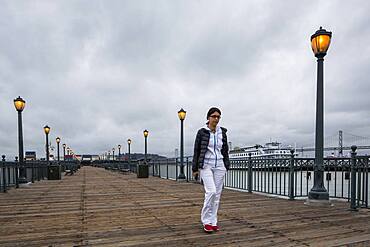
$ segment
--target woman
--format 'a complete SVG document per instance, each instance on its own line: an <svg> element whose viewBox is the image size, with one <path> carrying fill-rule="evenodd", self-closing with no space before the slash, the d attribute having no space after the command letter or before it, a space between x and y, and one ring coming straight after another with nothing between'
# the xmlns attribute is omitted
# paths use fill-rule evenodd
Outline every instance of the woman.
<svg viewBox="0 0 370 247"><path fill-rule="evenodd" d="M192 166L193 176L196 177L200 174L200 178L203 182L205 191L205 195L204 204L201 213L201 221L205 232L210 233L220 229L217 223L217 214L223 185L224 177L230 165L227 140L226 129L222 127L217 126L221 117L221 112L218 108L212 107L207 114L207 124L197 132L194 148L194 153Z"/></svg>

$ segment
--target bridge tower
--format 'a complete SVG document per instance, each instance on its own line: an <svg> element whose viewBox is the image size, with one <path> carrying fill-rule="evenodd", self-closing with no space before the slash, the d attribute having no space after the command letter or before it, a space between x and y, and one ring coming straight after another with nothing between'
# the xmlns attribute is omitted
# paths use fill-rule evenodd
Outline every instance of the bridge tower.
<svg viewBox="0 0 370 247"><path fill-rule="evenodd" d="M341 130L339 130L339 149L338 156L341 157L343 156L343 131Z"/></svg>

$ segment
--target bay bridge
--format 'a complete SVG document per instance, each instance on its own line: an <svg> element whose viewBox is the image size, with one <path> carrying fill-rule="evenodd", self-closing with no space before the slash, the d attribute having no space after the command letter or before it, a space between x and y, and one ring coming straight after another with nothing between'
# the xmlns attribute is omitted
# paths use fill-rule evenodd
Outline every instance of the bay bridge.
<svg viewBox="0 0 370 247"><path fill-rule="evenodd" d="M356 135L340 130L338 132L332 135L325 137L324 144L324 151L330 151L335 152L335 156L341 157L344 155L344 151L350 151L352 145L356 145L358 150L368 150L367 154L370 153L370 137ZM315 150L314 144L306 144L301 147L297 147L296 150L299 153L304 154L304 152L314 152Z"/></svg>

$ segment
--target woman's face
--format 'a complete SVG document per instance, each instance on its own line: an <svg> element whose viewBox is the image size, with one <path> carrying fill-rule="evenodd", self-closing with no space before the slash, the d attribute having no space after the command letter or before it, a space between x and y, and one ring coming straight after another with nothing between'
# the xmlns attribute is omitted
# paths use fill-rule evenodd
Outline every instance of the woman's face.
<svg viewBox="0 0 370 247"><path fill-rule="evenodd" d="M219 122L219 121L221 117L221 115L217 112L215 112L211 114L208 119L210 127L211 126L216 127Z"/></svg>

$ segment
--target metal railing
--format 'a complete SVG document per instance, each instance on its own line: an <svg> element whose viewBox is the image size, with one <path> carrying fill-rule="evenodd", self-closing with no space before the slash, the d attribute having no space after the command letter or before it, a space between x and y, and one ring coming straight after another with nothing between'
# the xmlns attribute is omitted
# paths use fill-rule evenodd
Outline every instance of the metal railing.
<svg viewBox="0 0 370 247"><path fill-rule="evenodd" d="M137 161L130 161L132 162L124 161L102 160L96 160L91 163L92 166L97 167L103 168L109 170L121 172L128 172L137 173L137 165L140 163ZM151 172L150 175L153 175Z"/></svg>
<svg viewBox="0 0 370 247"><path fill-rule="evenodd" d="M79 162L75 161L60 161L59 163L56 161L24 161L23 166L19 166L19 161L6 161L4 156L0 163L0 190L5 193L9 188L14 187L19 188L19 183L20 169L25 169L25 182L33 182L48 179L48 175L49 167L60 166L62 172L69 169L75 171L77 171L80 167Z"/></svg>
<svg viewBox="0 0 370 247"><path fill-rule="evenodd" d="M155 160L150 162L149 164L152 168L152 172L153 176L174 180L178 180L178 178L180 174L180 158L169 158L171 159ZM193 181L191 165L192 167L192 157L184 157L184 172L186 179L189 183L192 179Z"/></svg>
<svg viewBox="0 0 370 247"><path fill-rule="evenodd" d="M262 158L255 159L250 157L236 160L231 160L231 165L225 177L224 186L228 188L232 188L250 192L257 192L285 197L291 199L308 197L309 191L313 187L314 173L314 158L296 158L293 153L290 158L273 159L269 158ZM351 208L355 209L359 207L364 207L369 208L368 200L370 195L369 184L369 156L357 156L354 149L352 157L330 158L325 158L323 166L324 172L324 183L330 198L335 198L344 199L351 202ZM161 178L177 180L180 164L179 159L175 158L171 159L158 160L150 162L154 175ZM190 181L194 180L191 170L191 157L185 157L184 166L184 172L186 177L186 181Z"/></svg>

